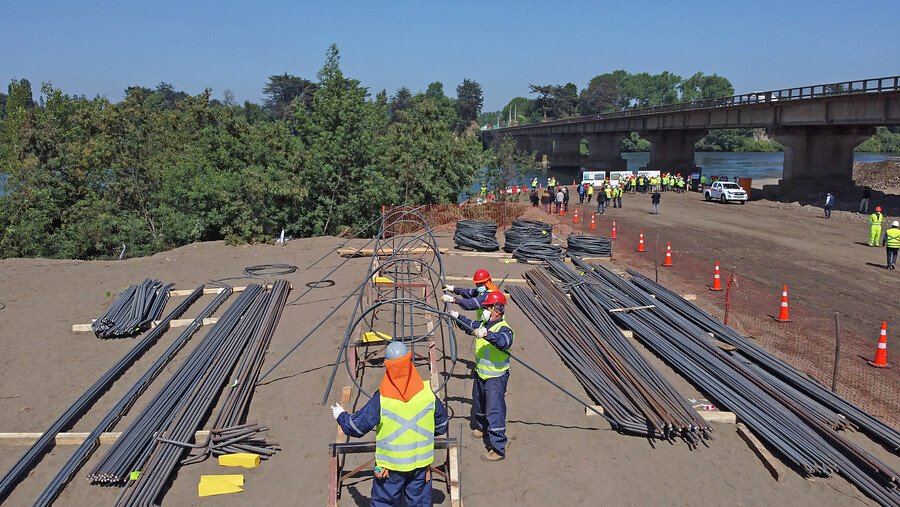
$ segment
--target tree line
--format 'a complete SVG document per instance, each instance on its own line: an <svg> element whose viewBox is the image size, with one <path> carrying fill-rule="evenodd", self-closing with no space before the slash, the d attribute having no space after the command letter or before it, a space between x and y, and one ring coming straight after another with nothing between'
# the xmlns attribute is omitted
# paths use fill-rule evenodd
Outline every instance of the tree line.
<svg viewBox="0 0 900 507"><path fill-rule="evenodd" d="M36 98L28 80L14 80L0 97L0 175L6 175L5 192L0 198L0 257L115 258L125 244L128 256L145 255L193 242L223 239L230 242L268 241L283 229L295 236L335 235L371 222L380 212L381 205L455 203L461 190L469 188L484 166L492 169L493 179L504 179L512 162L529 160L517 152L483 151L475 121L482 108L482 87L468 78L457 87L455 99L447 96L438 81L417 94L403 87L390 97L385 90L374 94L341 71L337 46L331 45L315 80L284 74L269 77L263 103L236 103L230 91L215 99L209 90L192 96L162 82L154 89L138 86L128 88L122 101L69 95L47 83Z"/></svg>
<svg viewBox="0 0 900 507"><path fill-rule="evenodd" d="M726 77L698 72L687 78L665 71L658 74L642 73L629 73L623 69L594 76L580 92L575 83L557 84L529 84L529 90L534 97L515 97L500 111L483 112L479 117L479 124L501 126L534 123L577 116L614 112L632 108L653 107L683 102L733 96L735 92L733 85ZM713 130L697 143L697 149L704 151L781 151L781 145L769 139L758 129ZM857 150L900 153L900 129L880 127L874 137L861 145ZM622 151L648 151L650 143L633 133L622 142Z"/></svg>

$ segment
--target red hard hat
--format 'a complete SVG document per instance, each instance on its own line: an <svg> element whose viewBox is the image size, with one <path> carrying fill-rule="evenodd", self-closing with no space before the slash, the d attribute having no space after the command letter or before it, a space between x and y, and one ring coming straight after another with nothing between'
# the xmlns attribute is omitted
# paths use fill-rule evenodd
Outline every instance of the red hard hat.
<svg viewBox="0 0 900 507"><path fill-rule="evenodd" d="M485 306L492 306L498 303L505 305L508 303L505 296L500 290L496 291L489 292L485 300L482 305Z"/></svg>
<svg viewBox="0 0 900 507"><path fill-rule="evenodd" d="M875 211L878 212L882 212L882 208L880 206L876 206Z"/></svg>
<svg viewBox="0 0 900 507"><path fill-rule="evenodd" d="M483 269L478 269L475 273L473 277L473 282L477 284L478 283L484 283L491 280L491 276L489 272Z"/></svg>

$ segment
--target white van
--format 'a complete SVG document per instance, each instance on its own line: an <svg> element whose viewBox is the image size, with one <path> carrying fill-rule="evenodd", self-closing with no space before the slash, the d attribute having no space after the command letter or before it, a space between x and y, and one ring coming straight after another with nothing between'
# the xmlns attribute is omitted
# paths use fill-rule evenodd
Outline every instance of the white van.
<svg viewBox="0 0 900 507"><path fill-rule="evenodd" d="M590 184L596 187L601 186L604 182L606 178L606 171L585 171L582 178L581 185Z"/></svg>

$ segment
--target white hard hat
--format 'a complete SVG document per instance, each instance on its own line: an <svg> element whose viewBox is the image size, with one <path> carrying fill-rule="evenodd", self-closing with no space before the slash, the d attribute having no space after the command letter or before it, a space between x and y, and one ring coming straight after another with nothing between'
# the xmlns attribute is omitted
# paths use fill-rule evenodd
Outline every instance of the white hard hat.
<svg viewBox="0 0 900 507"><path fill-rule="evenodd" d="M407 346L403 343L398 341L394 341L386 347L385 354L385 359L390 360L400 358L408 354L409 350Z"/></svg>
<svg viewBox="0 0 900 507"><path fill-rule="evenodd" d="M900 227L900 221L896 221L896 220L892 222L892 226L895 227Z"/></svg>

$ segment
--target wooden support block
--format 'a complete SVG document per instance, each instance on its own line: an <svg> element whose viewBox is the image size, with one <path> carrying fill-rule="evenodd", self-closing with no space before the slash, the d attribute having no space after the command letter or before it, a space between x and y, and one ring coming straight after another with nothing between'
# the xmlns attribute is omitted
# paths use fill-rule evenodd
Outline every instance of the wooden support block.
<svg viewBox="0 0 900 507"><path fill-rule="evenodd" d="M463 507L463 503L460 495L459 476L459 449L457 445L453 445L448 448L449 474L448 480L450 487L450 491L451 507Z"/></svg>
<svg viewBox="0 0 900 507"><path fill-rule="evenodd" d="M750 430L742 423L737 423L737 433L741 436L763 463L764 465L778 482L782 482L786 474L782 464L770 453Z"/></svg>
<svg viewBox="0 0 900 507"><path fill-rule="evenodd" d="M626 338L634 338L634 333L630 330L621 330L622 335Z"/></svg>
<svg viewBox="0 0 900 507"><path fill-rule="evenodd" d="M718 340L714 338L714 333L706 333L710 336L709 341L715 345L722 350L727 351L734 351L738 350L738 347L732 345Z"/></svg>
<svg viewBox="0 0 900 507"><path fill-rule="evenodd" d="M336 251L342 257L373 257L376 252L371 248L364 249L348 248L341 248ZM413 255L431 253L435 251L429 247L416 247L400 250L401 253ZM378 256L388 256L393 255L395 249L389 248L381 248L377 251ZM447 254L449 249L441 247L439 250L441 254Z"/></svg>
<svg viewBox="0 0 900 507"><path fill-rule="evenodd" d="M683 293L682 298L688 301L693 301L697 299L697 295L695 294L684 294Z"/></svg>
<svg viewBox="0 0 900 507"><path fill-rule="evenodd" d="M698 411L699 415L707 422L711 422L727 424L736 424L737 420L736 416L733 412L717 411Z"/></svg>
<svg viewBox="0 0 900 507"><path fill-rule="evenodd" d="M602 414L606 414L602 406L596 405L592 405L592 408L597 411L590 410L590 409L586 407L584 407L584 411L586 416L595 416L599 415L596 412L598 412Z"/></svg>
<svg viewBox="0 0 900 507"><path fill-rule="evenodd" d="M169 325L171 328L186 327L192 323L195 319L175 319L170 321ZM91 325L93 324L77 324L72 326L72 332L92 332ZM202 319L202 325L208 325L215 324L219 319L216 317ZM159 324L159 321L155 321L151 323L151 329L155 327Z"/></svg>
<svg viewBox="0 0 900 507"><path fill-rule="evenodd" d="M468 257L477 257L500 258L512 258L511 254L501 251L492 252L470 251L452 249L447 252L450 255L454 255Z"/></svg>
<svg viewBox="0 0 900 507"><path fill-rule="evenodd" d="M44 433L22 432L18 433L0 433L0 443L4 444L21 445L33 445ZM85 441L90 434L86 432L64 432L56 434L55 441L55 445L79 445ZM121 437L122 432L106 432L100 434L98 439L101 444L108 444L113 443ZM202 441L207 439L209 435L209 430L202 430L195 433L194 442Z"/></svg>
<svg viewBox="0 0 900 507"><path fill-rule="evenodd" d="M352 386L344 386L341 393L340 402L341 406L347 409L349 404L352 391ZM335 441L337 443L342 443L347 441L347 437L344 433L340 425L335 424L337 427Z"/></svg>
<svg viewBox="0 0 900 507"><path fill-rule="evenodd" d="M608 256L579 256L579 260L587 262L600 261L610 261L612 257ZM566 256L565 259L566 262L574 263L570 257Z"/></svg>
<svg viewBox="0 0 900 507"><path fill-rule="evenodd" d="M451 281L462 281L471 282L472 278L469 276L445 276L446 280ZM523 278L508 278L504 279L498 279L505 283L527 283L527 280Z"/></svg>
<svg viewBox="0 0 900 507"><path fill-rule="evenodd" d="M634 310L649 309L657 307L654 305L647 305L645 306L640 306L620 308L617 308L609 310L610 313L628 311Z"/></svg>

